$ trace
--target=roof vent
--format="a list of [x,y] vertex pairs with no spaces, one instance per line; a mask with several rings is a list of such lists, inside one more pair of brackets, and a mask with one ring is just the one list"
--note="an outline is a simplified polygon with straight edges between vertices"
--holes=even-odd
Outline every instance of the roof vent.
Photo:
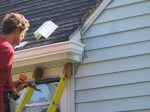
[[58,26],[51,21],[47,21],[45,22],[34,32],[34,36],[35,36],[37,40],[43,36],[43,37],[47,39],[56,29]]

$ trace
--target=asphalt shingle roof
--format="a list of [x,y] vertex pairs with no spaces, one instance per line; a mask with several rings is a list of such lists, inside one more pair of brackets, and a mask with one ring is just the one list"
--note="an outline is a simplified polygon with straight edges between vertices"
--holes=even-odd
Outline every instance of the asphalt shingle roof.
[[[69,36],[77,29],[80,24],[82,24],[82,23],[94,9],[102,0],[0,0],[0,21],[2,21],[3,17],[6,13],[13,12],[15,12],[23,14],[30,22],[30,27],[24,40],[22,41],[28,41],[28,45],[27,43],[24,47],[22,47],[15,50],[20,50],[27,49],[40,46],[46,45],[59,42],[67,41]],[[54,22],[54,23],[58,25],[58,27],[52,34],[48,39],[42,38],[41,38],[38,40],[36,40],[33,33],[46,21],[47,21],[50,20]],[[2,35],[1,31],[0,30],[0,35]],[[1,25],[0,23],[0,27],[1,29]]]

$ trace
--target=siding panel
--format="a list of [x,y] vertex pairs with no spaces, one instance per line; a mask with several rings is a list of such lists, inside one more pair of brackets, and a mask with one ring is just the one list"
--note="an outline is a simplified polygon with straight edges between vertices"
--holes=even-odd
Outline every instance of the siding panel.
[[150,54],[145,55],[137,56],[135,57],[125,58],[113,60],[105,61],[99,63],[99,62],[87,64],[80,65],[80,67],[78,69],[77,73],[75,77],[83,77],[103,74],[117,72],[130,70],[144,68],[150,67],[150,64],[148,60],[150,60]]
[[[139,28],[149,27],[150,26],[150,22],[148,22],[150,19],[150,14],[145,15],[139,16],[137,17],[129,18],[121,20],[109,22],[103,24],[99,24],[93,25],[86,31],[83,37],[84,38],[86,38],[95,36],[100,35],[104,35],[114,33],[125,31],[131,30]],[[141,22],[143,21],[148,21],[146,22]]]
[[112,0],[111,4],[110,4],[105,8],[111,8],[125,5],[130,5],[131,4],[141,2],[146,0],[122,0],[124,1],[116,0]]
[[150,112],[150,60],[150,24],[150,0],[113,0],[97,19],[83,35],[83,41],[85,44],[85,56],[83,61],[78,68],[75,77],[75,102],[76,112]]
[[138,110],[145,109],[150,109],[150,105],[149,100],[150,102],[150,96],[140,96],[142,97],[138,97],[128,98],[122,99],[110,100],[95,102],[81,103],[77,104],[76,109],[77,112],[111,112],[126,111],[136,110],[140,109]]
[[[139,83],[131,84],[116,86],[107,87],[107,88],[105,87],[101,88],[89,89],[82,91],[77,91],[76,95],[77,99],[76,98],[76,103],[86,102],[97,101],[111,100],[112,99],[125,98],[139,96],[150,95],[150,80],[149,82]],[[121,79],[119,80],[124,80],[122,79]]]
[[98,36],[90,38],[88,38],[84,39],[84,42],[86,46],[85,47],[86,50],[91,50],[101,48],[110,47],[114,46],[127,44],[132,43],[145,41],[150,40],[150,27],[148,28],[138,29],[125,32],[116,33],[102,36]]
[[134,56],[144,54],[149,54],[150,52],[150,41],[146,41],[146,42],[135,43],[133,44],[129,44],[121,46],[109,47],[110,48],[100,49],[93,50],[87,51],[85,54],[89,57],[84,57],[86,58],[83,63],[87,63],[101,61],[107,60],[120,58]]
[[143,110],[139,110],[127,111],[119,111],[122,112],[150,112],[150,109],[141,109]]
[[143,68],[145,69],[140,69],[128,71],[121,72],[115,73],[105,74],[92,76],[86,77],[77,78],[76,81],[76,88],[74,89],[78,90],[91,89],[93,88],[106,87],[118,85],[129,84],[141,82],[145,82],[150,81],[150,68]]
[[[148,2],[142,2],[142,3],[140,2],[136,4],[123,6],[121,7],[117,7],[112,9],[108,9],[103,12],[105,13],[102,13],[101,17],[100,17],[92,24],[96,24],[110,21],[117,20],[121,19],[126,18],[137,16],[145,14],[149,14],[150,12],[150,5],[149,7],[150,1],[146,1]],[[127,0],[123,0],[125,1]],[[139,9],[140,7],[140,11]]]

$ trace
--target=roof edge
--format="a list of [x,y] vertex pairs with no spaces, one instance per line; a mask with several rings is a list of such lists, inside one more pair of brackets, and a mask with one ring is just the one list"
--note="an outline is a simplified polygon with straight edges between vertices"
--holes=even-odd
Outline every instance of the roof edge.
[[106,7],[112,0],[103,0],[101,4],[99,4],[99,5],[94,11],[85,21],[82,26],[82,33],[84,33],[96,19],[103,11]]
[[74,41],[65,41],[67,42],[62,42],[49,45],[34,48],[18,51],[16,51],[15,54],[14,62],[13,67],[13,74],[16,73],[24,72],[26,71],[30,71],[37,66],[45,66],[46,68],[50,68],[55,66],[59,66],[65,64],[66,62],[70,62],[77,63],[81,61],[80,59],[80,55],[81,55],[84,49],[85,45]]

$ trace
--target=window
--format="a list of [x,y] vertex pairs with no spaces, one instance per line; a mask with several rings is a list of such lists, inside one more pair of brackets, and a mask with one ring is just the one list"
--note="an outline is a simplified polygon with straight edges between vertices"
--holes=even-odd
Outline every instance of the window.
[[[50,83],[48,84],[39,84],[38,86],[41,90],[43,92],[34,91],[34,94],[33,94],[29,104],[25,105],[25,112],[46,112],[47,109],[49,105],[51,98],[52,100],[52,96],[53,96],[58,83]],[[23,93],[24,95],[26,89],[25,88],[22,92],[21,90],[22,97],[16,101],[17,107],[18,105],[21,100],[23,96]],[[57,112],[60,112],[60,107],[58,106]]]
[[[45,108],[46,110],[50,102],[52,95],[53,95],[56,88],[58,84],[58,82],[54,82],[56,83],[50,83],[38,84],[37,86],[43,91],[42,93],[40,92],[35,91],[31,99],[29,104],[27,104],[25,110],[26,108],[25,112],[39,112],[45,111]],[[74,108],[74,95],[73,91],[70,90],[74,90],[74,85],[73,81],[69,81],[69,82],[66,88],[63,93],[62,97],[61,98],[60,104],[58,108],[58,112],[71,112],[71,109]],[[47,69],[44,70],[44,75],[43,79],[45,79],[59,77],[60,74],[61,76],[64,67],[62,66],[60,67],[59,67]],[[24,95],[23,95],[25,92],[25,88],[24,90],[20,92],[22,94],[20,99],[19,99],[15,102],[12,103],[16,105],[14,106],[18,106],[21,100]],[[17,80],[18,78],[18,74],[14,75],[13,76],[13,80]],[[31,76],[29,75],[32,74],[32,72],[28,72],[24,74]],[[36,111],[36,107],[39,110],[37,111]],[[39,106],[40,104],[41,106]],[[40,107],[40,109],[38,108]],[[35,111],[34,110],[35,108]]]

